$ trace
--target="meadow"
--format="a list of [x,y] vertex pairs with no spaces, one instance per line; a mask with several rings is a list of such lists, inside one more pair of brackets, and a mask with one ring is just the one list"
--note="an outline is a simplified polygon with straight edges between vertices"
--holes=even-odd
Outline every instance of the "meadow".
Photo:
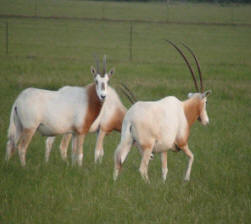
[[[251,223],[251,217],[251,162],[251,102],[251,26],[214,25],[133,23],[132,36],[132,60],[130,60],[130,23],[121,22],[39,19],[28,19],[0,17],[0,160],[0,223],[123,223]],[[71,167],[69,150],[69,164],[61,160],[58,148],[60,137],[55,144],[48,164],[44,162],[45,146],[45,138],[36,133],[27,151],[27,166],[22,168],[17,154],[7,163],[4,158],[11,106],[19,93],[27,87],[34,87],[55,90],[65,85],[83,86],[93,81],[89,67],[94,63],[93,55],[97,54],[100,58],[106,53],[108,57],[108,68],[115,67],[116,71],[110,83],[116,89],[120,82],[126,83],[140,100],[157,100],[168,95],[174,95],[182,100],[186,99],[188,93],[194,91],[192,79],[183,60],[164,39],[169,39],[180,45],[182,41],[194,50],[200,61],[206,89],[211,89],[213,93],[208,99],[208,112],[211,123],[205,127],[198,122],[192,127],[189,144],[195,158],[191,175],[191,180],[187,183],[183,180],[188,160],[183,153],[168,152],[168,165],[169,171],[166,183],[162,183],[160,155],[155,155],[149,166],[150,184],[146,184],[141,178],[138,170],[141,157],[136,148],[132,148],[117,182],[112,180],[113,164],[113,153],[120,139],[120,133],[112,133],[105,138],[104,150],[105,154],[102,164],[94,164],[95,134],[88,134],[84,144],[84,152],[83,167]],[[130,4],[108,2],[105,9],[115,13],[105,13],[105,15],[116,15],[115,19],[134,18],[146,15],[142,12],[147,9],[148,18],[142,19],[161,20],[166,18],[159,18],[167,12],[155,13],[160,4],[151,4],[136,3]],[[44,11],[44,15],[79,16],[83,13],[97,13],[96,6],[100,10],[98,15],[102,15],[102,2],[61,1],[67,6],[54,1],[54,10],[49,14],[51,7]],[[226,21],[226,16],[218,6],[212,5],[182,4],[178,6],[183,10],[188,8],[192,19],[197,22],[205,21],[205,14],[200,8],[211,10],[217,15],[209,15],[207,22]],[[33,6],[27,1],[11,1],[1,0],[0,14],[15,14],[34,15]],[[247,12],[251,5],[245,5],[229,9],[239,13],[241,23],[251,24],[251,19]],[[183,21],[189,16],[177,10],[176,17]],[[7,20],[9,32],[7,56],[5,45]],[[131,103],[118,91],[124,104],[129,108]],[[40,5],[46,5],[46,1],[38,1]],[[71,8],[77,6],[76,12]],[[189,60],[193,62],[188,53]]]

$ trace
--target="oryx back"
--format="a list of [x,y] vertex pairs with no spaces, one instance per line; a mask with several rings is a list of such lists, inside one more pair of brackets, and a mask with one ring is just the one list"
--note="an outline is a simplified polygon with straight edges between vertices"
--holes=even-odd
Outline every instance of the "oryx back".
[[43,135],[49,136],[63,133],[73,131],[73,128],[77,128],[83,125],[84,117],[86,112],[87,104],[86,89],[79,87],[68,87],[70,86],[57,90],[59,91],[51,91],[39,89],[31,88],[25,90],[21,93],[17,99],[16,103],[16,107],[17,113],[23,127],[27,129],[32,129],[36,128]]

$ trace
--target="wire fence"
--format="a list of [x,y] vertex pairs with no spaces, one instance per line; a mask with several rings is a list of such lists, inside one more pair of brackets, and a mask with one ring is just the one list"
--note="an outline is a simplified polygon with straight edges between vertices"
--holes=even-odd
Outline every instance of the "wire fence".
[[169,0],[160,2],[136,3],[120,2],[85,1],[63,0],[15,0],[11,1],[7,0],[2,0],[1,4],[0,13],[1,16],[14,15],[33,17],[45,17],[64,18],[87,19],[110,20],[117,21],[159,22],[163,23],[167,22],[172,23],[183,23],[228,24],[251,24],[251,17],[250,13],[251,9],[251,4],[242,4],[230,3],[226,4],[222,3],[192,3],[173,1]]
[[14,56],[58,58],[81,59],[89,60],[87,58],[96,53],[101,53],[112,54],[124,61],[133,61],[133,47],[134,41],[133,36],[138,34],[133,34],[133,23],[119,23],[113,24],[105,22],[96,22],[84,21],[79,22],[55,21],[38,21],[33,19],[28,21],[24,20],[20,20],[1,22],[0,25],[0,45],[2,46],[0,49],[0,55]]
[[[57,21],[51,22],[33,20],[31,21],[18,21],[8,21],[0,23],[0,42],[2,47],[0,49],[0,55],[15,56],[41,57],[54,58],[86,59],[94,53],[104,54],[102,53],[114,54],[119,59],[133,61],[133,23],[125,24],[112,24],[104,22],[89,22],[89,21],[77,23],[73,22],[65,22]],[[124,29],[119,29],[121,25]]]
[[[224,52],[218,52],[217,46],[226,45],[227,49],[226,54],[238,47],[243,48],[244,56],[247,49],[244,44],[249,41],[248,33],[251,27],[249,24],[251,15],[246,16],[246,10],[250,10],[250,6],[227,6],[226,14],[221,14],[224,7],[207,4],[206,11],[214,10],[215,18],[209,17],[206,24],[204,14],[210,14],[205,12],[205,5],[201,4],[178,4],[156,3],[139,4],[95,2],[62,1],[62,5],[60,5],[58,0],[52,1],[25,1],[15,1],[19,4],[9,8],[4,15],[0,8],[1,19],[0,20],[0,55],[57,58],[64,58],[90,61],[94,53],[102,55],[103,54],[113,55],[113,60],[122,61],[128,61],[154,63],[166,62],[165,53],[172,54],[172,52],[163,52],[167,45],[165,39],[169,39],[187,43],[198,47],[197,52],[201,51],[206,46],[212,46],[200,55],[206,55],[204,59],[207,63],[215,63],[215,61],[221,63]],[[73,13],[72,10],[76,9],[76,5],[79,6],[81,12],[86,11],[85,17],[77,11]],[[236,54],[228,58],[228,63],[234,63]],[[175,54],[168,61],[176,63]],[[29,2],[31,4],[25,9],[24,4]],[[43,11],[46,5],[48,9],[47,14]],[[150,14],[144,13],[140,10],[145,10]],[[72,4],[70,9],[65,6]],[[187,14],[182,13],[185,8]],[[234,39],[228,38],[230,34]],[[225,25],[218,28],[216,27],[219,25]],[[229,21],[226,23],[220,23],[223,21]],[[240,43],[238,39],[244,39]],[[210,55],[214,55],[213,61]],[[174,11],[175,7],[178,13]],[[239,13],[240,7],[242,13]],[[245,23],[241,16],[245,19]],[[185,21],[189,16],[189,20]],[[177,17],[178,14],[182,16]]]
[[[242,61],[245,63],[250,56],[250,49],[246,47],[250,42],[250,27],[222,26],[219,30],[217,26],[201,26],[187,25],[183,26],[179,25],[143,23],[125,22],[89,21],[53,20],[29,19],[30,20],[11,19],[11,20],[0,23],[0,56],[5,56],[38,57],[50,59],[59,59],[80,60],[84,62],[89,62],[93,60],[93,54],[101,55],[105,54],[112,55],[112,60],[121,62],[168,63],[177,63],[177,55],[175,51],[170,51],[166,39],[174,40],[177,43],[184,42],[194,48],[198,55],[203,55],[202,61],[209,64],[217,63],[234,64],[238,61],[240,61],[239,57],[243,57]],[[235,53],[237,49],[243,53],[240,55]],[[224,45],[224,51],[220,51]]]

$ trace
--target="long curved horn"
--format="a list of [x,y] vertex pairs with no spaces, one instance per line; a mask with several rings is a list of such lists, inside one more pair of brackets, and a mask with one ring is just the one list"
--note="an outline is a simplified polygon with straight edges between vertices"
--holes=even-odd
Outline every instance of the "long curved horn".
[[186,45],[183,43],[182,43],[185,48],[187,48],[187,50],[191,53],[195,60],[197,66],[198,74],[199,72],[200,84],[202,94],[204,92],[204,88],[203,83],[202,75],[199,63],[197,58],[193,51]]
[[128,95],[129,93],[132,99],[133,99],[134,103],[138,101],[134,94],[132,92],[128,87],[128,86],[123,83],[120,83],[120,84],[128,93]]
[[132,104],[136,103],[135,102],[131,97],[129,93],[128,95],[128,93],[125,89],[120,86],[119,87],[119,88],[122,92],[128,99],[131,103]]
[[99,61],[96,54],[94,54],[94,58],[96,62],[97,75],[98,73],[99,75]]
[[104,55],[103,62],[103,75],[107,74],[106,73],[106,55]]
[[167,41],[178,51],[185,61],[188,67],[193,79],[195,86],[197,92],[199,92],[199,91],[196,79],[193,71],[192,68],[187,59],[181,50],[172,42],[169,40],[165,40]]

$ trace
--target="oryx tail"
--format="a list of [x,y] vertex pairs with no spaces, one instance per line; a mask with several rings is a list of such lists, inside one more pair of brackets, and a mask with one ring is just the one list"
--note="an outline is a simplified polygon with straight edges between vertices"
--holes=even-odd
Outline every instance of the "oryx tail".
[[10,119],[9,129],[8,130],[8,140],[6,148],[6,160],[9,160],[11,156],[15,151],[20,135],[22,131],[22,125],[18,116],[18,114],[16,102],[15,102],[12,107]]

